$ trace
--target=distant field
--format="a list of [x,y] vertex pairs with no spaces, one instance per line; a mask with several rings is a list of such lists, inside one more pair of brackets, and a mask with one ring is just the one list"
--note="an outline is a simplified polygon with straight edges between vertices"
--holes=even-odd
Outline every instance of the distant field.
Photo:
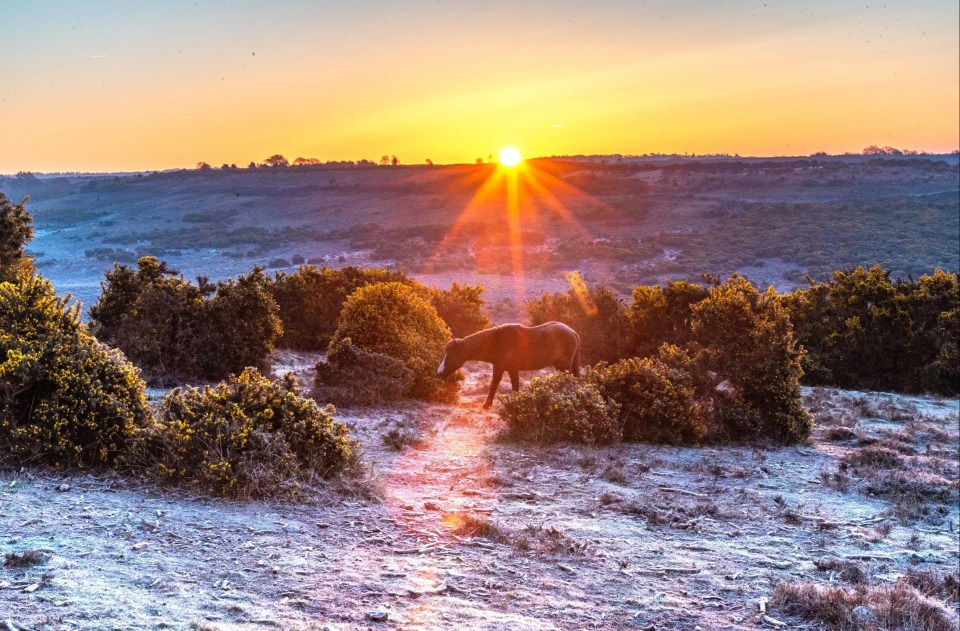
[[10,177],[0,180],[0,188],[14,200],[28,194],[37,234],[31,248],[43,273],[88,305],[96,300],[104,270],[116,262],[131,263],[144,254],[158,255],[189,276],[221,278],[261,265],[275,271],[306,262],[331,265],[396,265],[432,283],[485,282],[491,302],[505,302],[505,314],[523,297],[564,287],[563,272],[579,268],[590,282],[604,282],[625,293],[635,284],[742,271],[759,284],[788,289],[804,283],[804,274],[820,277],[838,268],[879,262],[899,276],[918,275],[938,267],[954,271],[960,268],[958,167],[943,160],[908,158],[880,160],[854,157],[767,160],[705,159],[617,162],[542,160],[529,164],[517,187],[518,212],[509,216],[507,183],[491,165],[298,168],[168,173],[126,176]]

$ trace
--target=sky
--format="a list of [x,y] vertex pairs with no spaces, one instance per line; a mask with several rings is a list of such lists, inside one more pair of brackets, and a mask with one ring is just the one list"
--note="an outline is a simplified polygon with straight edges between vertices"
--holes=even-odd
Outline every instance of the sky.
[[955,0],[837,1],[559,0],[445,2],[436,0],[370,1],[106,1],[0,0],[3,41],[0,51],[0,171],[130,171],[258,162],[273,154],[329,160],[377,159],[396,154],[401,163],[471,162],[512,144],[527,157],[576,154],[721,153],[762,156],[857,152],[872,144],[939,152],[954,151],[960,144],[960,3]]

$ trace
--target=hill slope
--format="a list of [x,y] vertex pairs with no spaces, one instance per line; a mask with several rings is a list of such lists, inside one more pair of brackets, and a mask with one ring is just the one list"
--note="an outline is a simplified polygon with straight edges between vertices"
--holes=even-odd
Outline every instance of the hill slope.
[[[89,305],[97,298],[103,271],[116,261],[130,263],[146,253],[163,257],[187,275],[220,278],[245,271],[255,264],[283,270],[304,261],[331,264],[396,264],[431,283],[485,282],[493,299],[514,299],[565,286],[561,272],[581,268],[590,282],[605,282],[625,292],[635,284],[742,271],[759,283],[786,289],[801,284],[804,272],[819,276],[843,266],[879,262],[900,275],[923,273],[937,267],[958,270],[958,168],[945,162],[914,158],[864,160],[854,159],[686,159],[614,162],[539,160],[522,167],[514,188],[509,175],[490,165],[382,167],[332,167],[180,172],[125,176],[16,177],[0,180],[0,187],[14,200],[28,194],[37,234],[32,246],[40,271]],[[508,210],[512,192],[516,192],[516,212]]]

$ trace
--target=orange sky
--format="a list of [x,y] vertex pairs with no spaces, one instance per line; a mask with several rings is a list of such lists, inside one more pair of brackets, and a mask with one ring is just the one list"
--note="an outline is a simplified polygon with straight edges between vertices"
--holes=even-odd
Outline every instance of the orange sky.
[[857,151],[870,144],[950,152],[960,145],[960,17],[957,2],[928,1],[835,7],[836,2],[578,2],[391,3],[235,2],[89,3],[38,1],[0,10],[6,36],[0,69],[0,172],[134,170],[259,161],[274,153],[331,160],[369,158],[395,153],[402,162],[469,162],[511,143],[528,156],[563,154],[677,152],[781,155]]

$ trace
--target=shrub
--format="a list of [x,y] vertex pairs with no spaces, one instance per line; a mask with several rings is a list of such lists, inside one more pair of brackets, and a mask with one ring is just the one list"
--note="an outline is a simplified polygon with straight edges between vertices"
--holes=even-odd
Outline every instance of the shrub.
[[277,314],[277,307],[268,290],[268,281],[262,270],[254,268],[251,273],[216,283],[213,297],[203,303],[203,326],[199,327],[197,339],[191,340],[198,374],[217,379],[227,374],[234,374],[249,366],[264,366],[267,357],[272,353],[275,342],[282,332]]
[[444,382],[435,373],[444,353],[445,345],[451,338],[450,331],[431,304],[412,288],[396,281],[361,287],[348,297],[341,314],[339,325],[329,346],[332,351],[342,339],[350,338],[355,346],[367,352],[381,353],[402,361],[413,373],[415,379],[409,393],[416,398],[449,400],[456,397],[457,382]]
[[124,351],[128,357],[155,378],[173,376],[215,379],[238,373],[246,367],[263,365],[281,331],[276,305],[268,291],[268,280],[259,268],[234,280],[212,283],[200,276],[196,285],[184,280],[179,273],[154,257],[141,257],[136,271],[124,265],[115,265],[113,270],[107,273],[100,299],[89,311],[96,335]]
[[599,361],[616,361],[626,355],[628,336],[626,306],[613,290],[602,285],[588,288],[578,272],[567,276],[572,288],[566,293],[543,293],[539,297],[528,302],[525,307],[530,324],[534,326],[550,321],[561,321],[577,331],[581,339],[581,359],[585,365]]
[[489,327],[491,323],[489,316],[483,311],[484,300],[482,296],[484,289],[483,285],[464,285],[454,281],[449,290],[430,288],[430,300],[439,315],[449,327],[453,336],[458,338],[462,338]]
[[270,290],[279,307],[279,315],[283,324],[283,335],[280,341],[281,346],[303,350],[320,350],[327,347],[338,325],[340,314],[346,298],[359,288],[376,283],[394,282],[411,283],[410,279],[401,272],[380,268],[361,268],[349,266],[338,269],[306,265],[298,268],[296,274],[277,273],[270,284]]
[[581,380],[568,373],[556,373],[543,377],[535,377],[524,390],[500,396],[501,406],[498,413],[506,420],[505,438],[520,440],[529,440],[542,444],[568,441],[590,445],[611,443],[622,439],[622,432],[618,423],[619,407],[616,403],[605,398],[593,384],[586,380]]
[[632,300],[628,314],[631,350],[638,356],[644,357],[654,355],[662,344],[684,345],[690,341],[690,324],[693,306],[706,298],[710,294],[706,288],[684,281],[675,281],[663,286],[636,286],[632,293]]
[[359,288],[379,283],[400,282],[413,288],[431,303],[456,336],[461,337],[490,326],[490,319],[483,311],[483,285],[470,286],[454,282],[449,290],[430,288],[410,278],[402,272],[383,268],[362,268],[349,266],[337,269],[304,265],[295,274],[277,273],[269,286],[278,305],[284,331],[280,342],[281,346],[303,350],[319,350],[327,347],[338,325],[340,314],[347,297]]
[[716,382],[727,382],[731,387],[720,390],[714,387],[705,393],[714,403],[716,417],[728,438],[735,439],[768,438],[783,442],[796,442],[808,438],[813,420],[801,405],[800,386],[802,350],[795,341],[789,319],[772,288],[762,293],[742,277],[735,275],[726,282],[711,288],[708,297],[694,306],[691,326],[693,358],[700,366],[716,376]]
[[686,444],[697,443],[706,436],[707,430],[700,418],[700,414],[695,402],[695,392],[691,376],[681,368],[673,368],[656,359],[646,358],[630,358],[611,365],[601,364],[595,367],[590,376],[601,395],[616,402],[619,407],[619,424],[622,428],[624,440],[676,444]]
[[158,423],[145,442],[145,457],[163,478],[188,483],[217,494],[247,497],[259,497],[294,494],[301,483],[308,484],[320,477],[327,477],[344,469],[350,461],[353,448],[344,425],[333,418],[335,411],[332,407],[319,408],[312,399],[302,397],[292,376],[280,381],[267,380],[254,368],[248,368],[239,375],[213,386],[174,390],[163,399]]
[[33,273],[32,259],[26,254],[25,246],[33,237],[32,219],[25,208],[26,198],[18,204],[13,203],[0,191],[0,282],[15,282],[20,275]]
[[783,296],[782,300],[795,326],[798,341],[809,351],[803,363],[810,383],[848,388],[877,389],[915,392],[932,391],[953,395],[960,390],[960,357],[957,350],[960,342],[960,288],[956,274],[935,270],[932,275],[922,275],[918,281],[892,280],[889,271],[875,265],[868,270],[861,267],[846,271],[836,271],[828,283],[810,283],[809,287]]
[[0,283],[0,373],[0,450],[21,460],[63,466],[103,466],[118,463],[131,443],[136,429],[146,425],[150,417],[144,393],[144,385],[137,371],[121,353],[98,342],[80,321],[79,306],[67,307],[67,298],[57,298],[50,282],[38,277],[21,276],[15,283]]
[[316,366],[316,375],[312,396],[319,401],[342,405],[370,405],[396,400],[407,395],[414,383],[414,374],[402,361],[381,353],[367,352],[353,345],[351,339],[347,337],[340,340],[328,350],[325,362],[319,362]]

